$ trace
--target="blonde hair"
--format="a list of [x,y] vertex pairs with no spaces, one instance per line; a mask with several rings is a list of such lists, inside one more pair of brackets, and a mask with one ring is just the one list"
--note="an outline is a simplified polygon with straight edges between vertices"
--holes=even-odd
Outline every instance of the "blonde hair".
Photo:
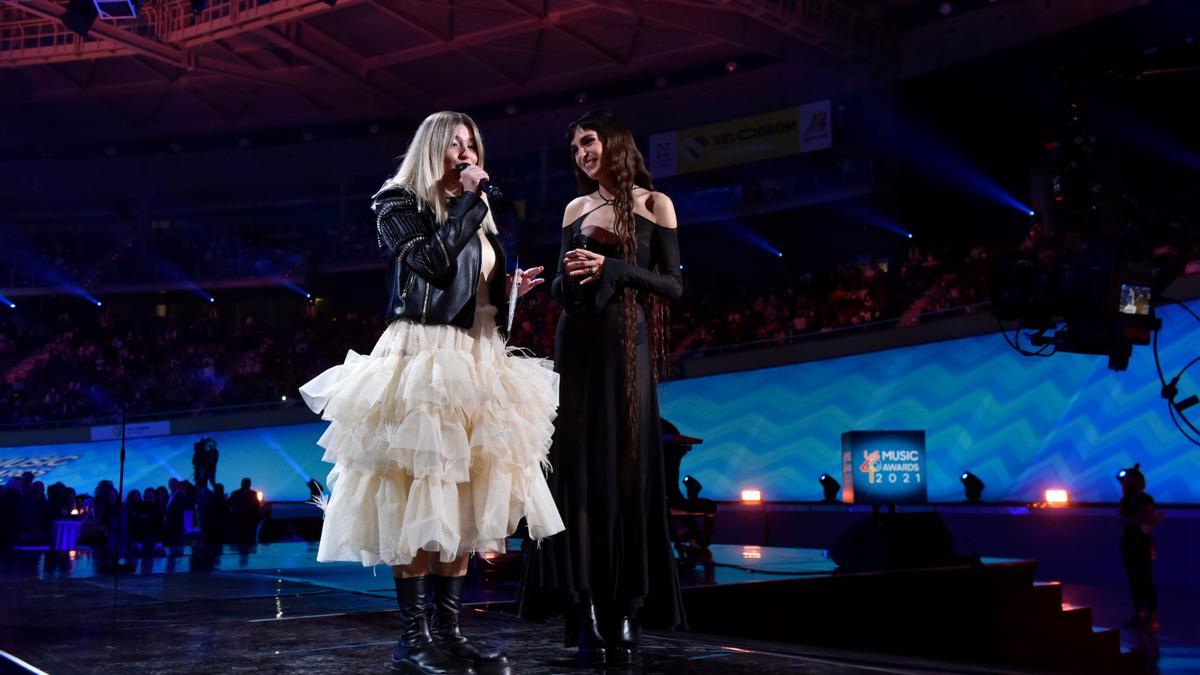
[[[454,139],[458,125],[465,125],[474,138],[479,167],[484,168],[485,153],[483,141],[478,127],[471,117],[463,113],[446,111],[430,114],[420,124],[403,156],[397,172],[384,183],[381,190],[393,187],[405,187],[412,190],[424,204],[433,210],[437,223],[444,222],[447,216],[446,199],[447,195],[440,183],[445,171],[444,159],[446,150]],[[498,231],[489,210],[482,223],[484,230],[493,234]],[[487,203],[486,195],[480,194],[481,198]]]

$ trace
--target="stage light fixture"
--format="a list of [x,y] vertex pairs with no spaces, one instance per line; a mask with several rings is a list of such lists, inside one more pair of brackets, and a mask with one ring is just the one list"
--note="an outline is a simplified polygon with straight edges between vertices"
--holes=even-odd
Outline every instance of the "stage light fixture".
[[69,29],[83,37],[87,36],[98,15],[96,7],[91,0],[70,0],[67,5],[67,9],[62,18],[63,24]]
[[837,495],[841,487],[838,481],[830,475],[826,473],[822,473],[818,479],[823,491],[823,501],[829,503],[838,502]]
[[264,499],[264,493],[260,490],[256,491],[255,492],[256,496],[259,503],[263,503]]
[[1058,488],[1045,489],[1044,499],[1047,506],[1056,507],[1066,507],[1069,503],[1069,494],[1066,489]]
[[762,559],[762,551],[760,546],[754,545],[743,545],[742,556],[744,560],[758,560]]
[[702,488],[702,484],[697,479],[690,475],[687,475],[683,480],[688,500],[694,500],[698,498]]
[[762,503],[762,494],[760,490],[754,489],[745,489],[741,491],[741,501],[744,503]]
[[737,72],[739,68],[739,64],[734,60],[730,60],[725,63],[724,67],[726,72],[731,74]]
[[983,491],[985,487],[985,483],[976,475],[968,471],[964,471],[959,478],[964,488],[966,502],[976,503],[981,501]]

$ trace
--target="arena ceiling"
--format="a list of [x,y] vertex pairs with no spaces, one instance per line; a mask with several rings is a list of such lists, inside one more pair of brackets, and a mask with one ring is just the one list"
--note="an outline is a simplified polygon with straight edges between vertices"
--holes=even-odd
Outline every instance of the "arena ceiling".
[[[566,95],[598,83],[659,76],[747,56],[847,72],[896,72],[897,53],[911,44],[903,32],[920,31],[942,19],[1029,5],[1044,13],[1042,1],[975,0],[952,3],[953,17],[942,16],[943,3],[926,0],[294,0],[210,0],[201,12],[193,13],[193,0],[144,0],[136,20],[96,20],[86,39],[66,28],[61,20],[69,0],[0,0],[0,110],[6,119],[0,145],[27,144],[31,138],[53,138],[57,141],[133,138],[366,119],[420,118],[432,110],[463,108],[560,92]],[[1133,5],[1133,0],[1085,0],[1092,7]],[[1055,25],[1089,18],[1074,14]]]

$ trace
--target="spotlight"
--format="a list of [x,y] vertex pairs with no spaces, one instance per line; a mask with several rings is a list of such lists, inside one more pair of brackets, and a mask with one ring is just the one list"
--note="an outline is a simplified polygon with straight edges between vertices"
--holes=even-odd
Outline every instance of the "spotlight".
[[743,545],[742,556],[744,560],[758,560],[762,559],[762,551],[760,546],[754,545]]
[[913,238],[913,234],[910,232],[908,233],[904,233],[906,234],[906,238],[911,239]]
[[972,503],[977,503],[981,501],[982,493],[985,487],[985,483],[974,474],[968,471],[964,471],[960,476],[960,480],[964,488],[966,501]]
[[744,503],[762,503],[762,494],[760,490],[754,489],[745,489],[741,491],[741,501]]
[[1045,489],[1044,499],[1047,506],[1054,507],[1064,507],[1068,505],[1069,501],[1069,495],[1067,490],[1059,488]]
[[724,63],[724,68],[726,72],[731,74],[737,72],[739,66],[736,60],[731,60]]
[[286,402],[288,400],[286,395],[282,395],[280,400]]
[[260,504],[264,501],[264,494],[260,489],[259,491],[255,491],[256,497]]
[[822,473],[818,479],[823,491],[823,502],[833,503],[838,501],[837,494],[841,487],[837,480],[827,473]]
[[580,92],[576,94],[575,99],[578,104],[585,104],[588,100],[588,95],[584,92]]
[[683,480],[688,500],[694,500],[698,498],[702,488],[702,484],[692,476],[688,475]]
[[98,15],[97,9],[91,0],[69,0],[66,11],[62,17],[63,24],[69,29],[83,37],[87,36]]

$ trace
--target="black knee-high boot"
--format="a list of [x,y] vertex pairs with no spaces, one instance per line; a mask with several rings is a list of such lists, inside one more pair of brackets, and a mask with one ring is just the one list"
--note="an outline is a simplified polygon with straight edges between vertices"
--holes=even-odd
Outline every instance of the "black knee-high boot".
[[466,662],[444,652],[433,642],[426,613],[426,576],[394,579],[403,630],[393,652],[392,671],[409,675],[475,675],[476,671]]
[[470,640],[462,634],[459,623],[464,577],[432,575],[432,595],[434,610],[431,628],[431,633],[435,645],[448,654],[471,663],[480,675],[505,675],[512,672],[507,656],[504,652]]

